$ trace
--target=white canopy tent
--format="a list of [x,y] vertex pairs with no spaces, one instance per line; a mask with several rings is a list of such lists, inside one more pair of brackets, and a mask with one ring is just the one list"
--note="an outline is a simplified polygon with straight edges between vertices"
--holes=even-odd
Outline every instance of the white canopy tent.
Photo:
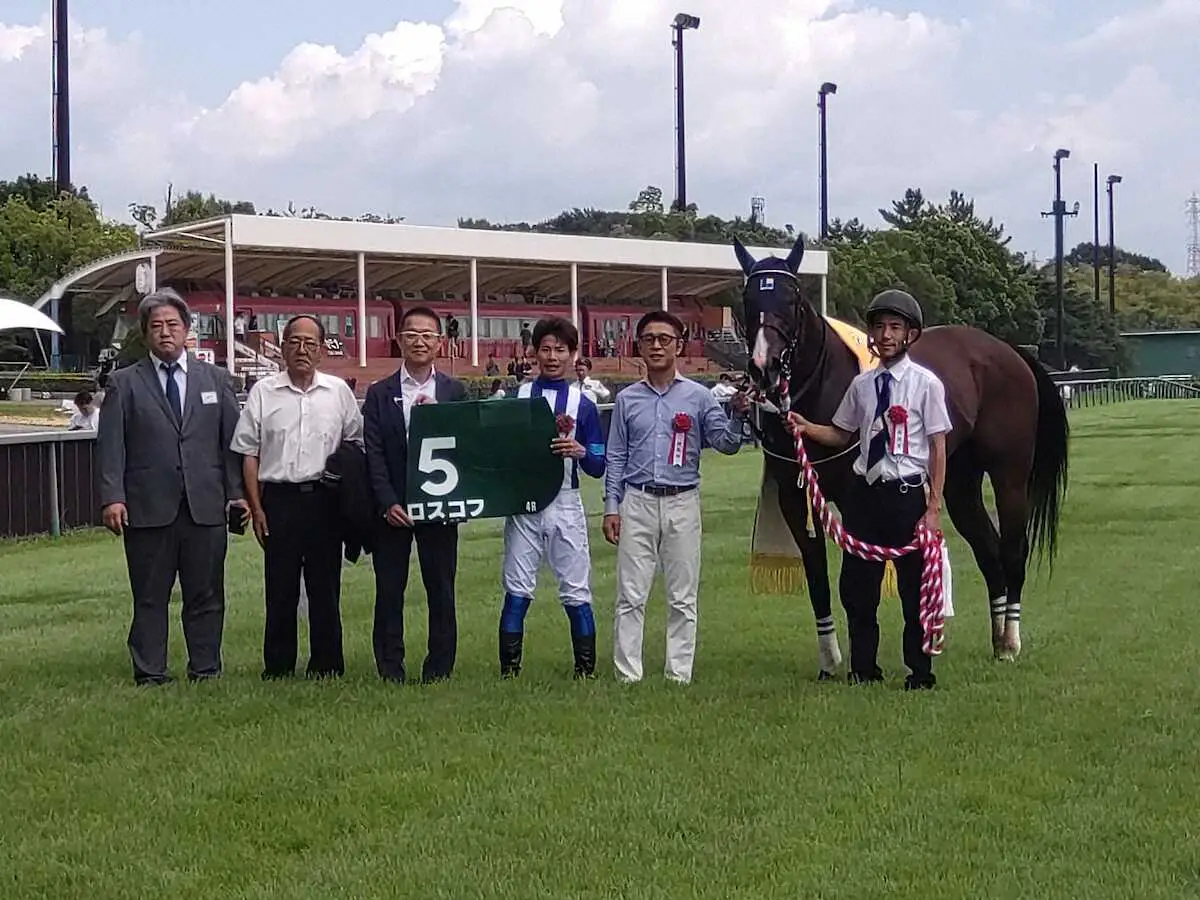
[[62,334],[64,330],[51,318],[32,306],[14,299],[0,297],[0,331],[28,329],[42,331],[49,331]]
[[[523,290],[570,298],[572,317],[578,326],[581,298],[655,302],[667,309],[671,297],[705,299],[742,284],[743,275],[730,245],[501,231],[248,215],[231,215],[157,230],[146,235],[142,249],[97,261],[60,279],[33,305],[38,308],[69,293],[104,293],[116,301],[142,291],[174,281],[223,283],[227,321],[232,322],[237,291],[272,291],[282,295],[314,284],[333,283],[356,289],[360,320],[365,319],[367,299],[383,291],[455,291],[468,295],[471,324],[471,365],[479,365],[478,308],[481,294]],[[807,251],[800,274],[819,278],[824,312],[828,261],[825,251]],[[367,366],[367,329],[358,329],[359,365]],[[788,248],[748,247],[753,256],[786,255]],[[230,365],[235,357],[233,328],[226,329]]]

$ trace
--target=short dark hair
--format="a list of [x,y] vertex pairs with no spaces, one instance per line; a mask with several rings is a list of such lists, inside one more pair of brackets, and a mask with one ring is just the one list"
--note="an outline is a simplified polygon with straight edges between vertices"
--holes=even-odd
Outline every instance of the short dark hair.
[[646,313],[638,320],[635,330],[635,336],[639,338],[648,325],[655,323],[661,323],[669,325],[674,329],[677,337],[682,338],[684,327],[680,319],[666,310],[656,309]]
[[570,352],[575,352],[578,348],[579,337],[578,330],[570,320],[560,316],[555,316],[538,320],[533,329],[531,344],[533,348],[537,349],[546,337],[555,337],[567,346]]
[[326,332],[325,327],[318,317],[312,314],[302,313],[292,317],[287,321],[283,330],[282,336],[285,341],[288,338],[293,327],[296,323],[302,320],[312,321],[317,326],[318,330],[319,340],[323,343],[326,337]]
[[77,406],[85,406],[90,404],[93,400],[93,396],[88,390],[81,390],[75,395],[74,402]]
[[158,290],[146,295],[138,305],[138,314],[141,331],[146,332],[150,315],[157,309],[164,306],[173,307],[179,314],[186,329],[191,327],[192,317],[191,311],[187,304],[177,291],[169,287]]
[[441,318],[434,310],[427,306],[421,305],[409,307],[409,308],[402,313],[399,324],[399,330],[403,330],[409,319],[415,316],[423,316],[432,319],[436,324],[438,333],[441,334],[443,329]]
[[577,360],[576,365],[583,365],[590,371],[592,370],[593,366],[592,360],[587,357],[581,357]]

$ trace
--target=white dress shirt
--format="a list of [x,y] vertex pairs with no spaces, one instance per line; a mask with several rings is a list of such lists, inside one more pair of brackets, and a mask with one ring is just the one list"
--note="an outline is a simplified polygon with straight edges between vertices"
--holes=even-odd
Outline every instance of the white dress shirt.
[[[859,454],[853,465],[854,473],[866,476],[869,440],[885,426],[889,429],[889,452],[884,453],[878,477],[886,481],[928,477],[931,436],[951,432],[952,426],[946,402],[944,386],[938,376],[905,356],[889,368],[879,367],[862,373],[854,379],[832,420],[837,428],[859,434]],[[905,444],[904,425],[894,425],[886,414],[882,419],[875,417],[878,377],[885,372],[891,373],[890,407],[901,406],[907,412],[907,448]]]
[[[188,355],[185,350],[175,361],[179,368],[173,373],[174,379],[179,389],[181,410],[186,410],[187,389]],[[165,395],[167,383],[166,381],[167,375],[162,366],[169,363],[151,354],[150,360],[155,370],[158,381]]]
[[343,379],[317,372],[307,391],[297,388],[285,371],[257,381],[251,389],[235,430],[231,445],[233,452],[259,458],[259,478],[261,482],[302,483],[319,479],[324,470],[327,458],[334,453],[343,441],[362,442],[363,419],[353,392]]
[[98,431],[99,408],[94,406],[89,411],[87,415],[85,415],[77,409],[71,416],[68,425],[68,430],[83,430]]
[[411,418],[411,411],[414,405],[430,403],[436,403],[436,371],[432,367],[427,378],[424,382],[418,382],[408,371],[405,364],[401,366],[401,388],[403,412],[407,434]]

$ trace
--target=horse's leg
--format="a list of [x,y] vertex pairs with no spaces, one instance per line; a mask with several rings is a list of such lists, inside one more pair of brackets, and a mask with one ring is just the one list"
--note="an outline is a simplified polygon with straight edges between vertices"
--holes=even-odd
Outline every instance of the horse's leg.
[[800,551],[804,566],[804,572],[817,630],[819,670],[818,680],[827,680],[833,678],[842,659],[832,612],[831,597],[825,541],[819,522],[814,519],[815,536],[810,537],[807,532],[805,493],[792,481],[780,484],[780,505],[781,511]]
[[1003,645],[1008,600],[1005,573],[1001,558],[1001,540],[984,504],[982,482],[984,473],[975,461],[960,450],[951,459],[944,490],[946,509],[955,528],[972,549],[978,566],[984,578],[990,603],[992,642],[994,655],[1000,656]]
[[1013,466],[989,472],[994,490],[1000,529],[1000,555],[1007,592],[1006,612],[1003,635],[996,657],[1005,661],[1014,661],[1021,651],[1020,627],[1022,594],[1029,549],[1027,530],[1029,507],[1027,476],[1024,471],[1015,471]]

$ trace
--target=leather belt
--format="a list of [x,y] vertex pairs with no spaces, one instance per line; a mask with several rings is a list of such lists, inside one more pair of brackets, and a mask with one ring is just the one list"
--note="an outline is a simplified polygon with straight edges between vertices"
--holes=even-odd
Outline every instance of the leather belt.
[[644,484],[639,485],[630,483],[629,487],[643,492],[656,497],[676,496],[697,489],[698,485],[696,484],[680,486]]

